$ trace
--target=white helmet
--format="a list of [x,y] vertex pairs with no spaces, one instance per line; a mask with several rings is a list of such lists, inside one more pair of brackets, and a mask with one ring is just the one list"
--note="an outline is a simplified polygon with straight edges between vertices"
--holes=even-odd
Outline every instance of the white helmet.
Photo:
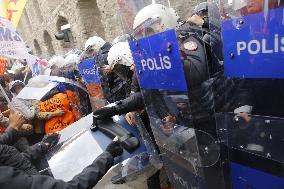
[[94,37],[91,37],[86,41],[85,46],[85,51],[86,51],[91,48],[96,52],[98,52],[102,46],[106,43],[102,38],[97,36],[92,36]]
[[64,63],[62,67],[65,66],[71,65],[75,65],[79,63],[80,61],[80,55],[76,54],[70,54],[64,59]]
[[152,29],[154,33],[158,33],[171,29],[176,29],[179,25],[179,17],[176,13],[174,9],[165,6],[161,4],[154,4],[156,3],[149,5],[140,10],[135,17],[133,25],[133,28],[135,32],[135,35],[147,28],[151,28]]
[[60,56],[53,56],[48,62],[47,68],[51,68],[54,64],[55,65],[59,67],[61,67],[64,63],[64,58]]
[[116,64],[119,64],[130,67],[130,65],[131,67],[134,63],[131,52],[128,42],[119,42],[115,44],[110,48],[110,49],[108,53],[108,57],[107,58],[109,66],[110,69],[112,70]]

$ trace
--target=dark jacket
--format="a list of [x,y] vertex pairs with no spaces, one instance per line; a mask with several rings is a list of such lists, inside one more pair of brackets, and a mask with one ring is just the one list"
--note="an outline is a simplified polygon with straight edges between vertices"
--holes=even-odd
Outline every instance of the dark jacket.
[[[36,168],[32,164],[29,158],[30,158],[30,155],[22,153],[21,153],[15,148],[11,146],[5,145],[0,145],[0,166],[6,166],[13,167],[16,169],[23,171],[25,174],[30,175],[34,175],[38,174],[38,172]],[[6,174],[5,172],[2,172],[1,175]]]
[[0,165],[5,166],[9,166],[17,168],[24,171],[28,174],[38,174],[38,172],[34,165],[41,160],[42,157],[47,150],[47,146],[40,144],[42,143],[38,143],[32,146],[26,145],[25,149],[23,151],[19,151],[19,149],[15,146],[10,146],[19,143],[19,140],[20,136],[19,132],[14,129],[9,127],[4,133],[0,135]]
[[19,132],[14,129],[10,127],[9,126],[3,134],[0,134],[0,144],[12,145],[18,141],[18,139],[22,136],[20,136]]
[[130,96],[123,100],[117,102],[116,105],[117,103],[116,109],[119,115],[120,115],[134,111],[139,110],[143,108],[144,108],[144,104],[142,96],[143,95],[139,92],[137,92],[130,95]]
[[57,180],[51,177],[42,175],[28,175],[23,172],[12,167],[4,166],[0,166],[0,188],[7,189],[15,189],[19,188],[24,189],[39,189],[37,188],[46,189],[88,189],[93,187],[104,175],[113,164],[113,158],[111,154],[107,152],[102,153],[93,163],[84,169],[81,173],[77,175],[69,182],[65,182],[61,180]]
[[[192,30],[192,23],[186,23],[177,30],[177,34],[180,47],[180,53],[182,57],[186,79],[189,91],[189,97],[191,105],[191,111],[194,121],[197,124],[204,120],[211,119],[214,112],[227,111],[232,112],[234,109],[244,105],[249,105],[250,97],[248,89],[246,88],[244,80],[232,79],[224,76],[224,69],[222,66],[213,69],[212,62],[208,60],[210,52],[206,51],[205,44],[201,36],[197,34],[195,26]],[[185,48],[185,43],[195,43],[197,47],[189,50]]]

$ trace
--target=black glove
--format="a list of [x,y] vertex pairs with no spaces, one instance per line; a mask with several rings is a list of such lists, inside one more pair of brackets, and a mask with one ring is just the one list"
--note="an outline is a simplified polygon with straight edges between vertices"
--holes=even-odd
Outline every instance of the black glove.
[[55,133],[51,134],[45,135],[41,142],[41,143],[45,148],[46,151],[51,148],[57,144],[60,138],[60,135],[58,133]]
[[94,117],[98,117],[97,118],[102,120],[108,118],[112,117],[113,116],[118,114],[117,110],[116,110],[115,106],[111,107],[104,107],[95,111],[96,112],[93,112]]
[[122,155],[123,151],[123,148],[121,147],[119,142],[115,141],[114,141],[108,145],[106,149],[106,151],[110,153],[114,158],[118,156]]

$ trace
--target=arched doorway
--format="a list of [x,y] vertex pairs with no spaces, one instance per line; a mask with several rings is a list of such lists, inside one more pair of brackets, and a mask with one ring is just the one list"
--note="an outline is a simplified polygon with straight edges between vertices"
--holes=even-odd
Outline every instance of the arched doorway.
[[47,52],[48,56],[51,56],[55,54],[55,53],[52,43],[52,39],[49,33],[45,30],[43,34],[43,37],[45,45],[47,49]]
[[80,20],[84,28],[84,32],[85,36],[84,36],[86,39],[96,34],[103,38],[105,37],[105,34],[103,25],[101,21],[101,14],[99,8],[98,8],[96,0],[78,0],[78,2],[77,6],[79,10],[79,12]]
[[34,48],[36,52],[37,55],[42,55],[42,51],[40,46],[37,40],[35,38],[33,42],[34,44]]
[[[70,42],[64,42],[64,40],[60,41],[60,44],[63,49],[68,49],[73,48],[74,44],[74,40],[71,32],[68,32],[68,34]],[[56,23],[57,32],[60,33],[62,32],[61,27],[67,24],[69,24],[68,20],[64,17],[63,16],[59,16]]]

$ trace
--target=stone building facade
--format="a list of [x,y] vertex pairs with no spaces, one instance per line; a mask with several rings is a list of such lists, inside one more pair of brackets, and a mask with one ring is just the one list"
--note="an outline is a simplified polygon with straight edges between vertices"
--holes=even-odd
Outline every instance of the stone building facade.
[[[36,55],[47,58],[55,54],[62,54],[73,48],[83,49],[86,39],[96,34],[100,36],[108,41],[112,41],[117,36],[123,33],[122,29],[121,20],[118,13],[119,7],[117,0],[28,0],[17,29],[24,39],[29,47],[31,48]],[[162,1],[170,2],[172,7],[178,12],[180,16],[185,17],[190,16],[192,9],[197,3],[203,0],[159,0]],[[72,32],[71,42],[65,42],[56,40],[54,35],[60,32],[61,26],[66,24],[71,24],[71,34]],[[143,0],[147,2],[152,0]]]

